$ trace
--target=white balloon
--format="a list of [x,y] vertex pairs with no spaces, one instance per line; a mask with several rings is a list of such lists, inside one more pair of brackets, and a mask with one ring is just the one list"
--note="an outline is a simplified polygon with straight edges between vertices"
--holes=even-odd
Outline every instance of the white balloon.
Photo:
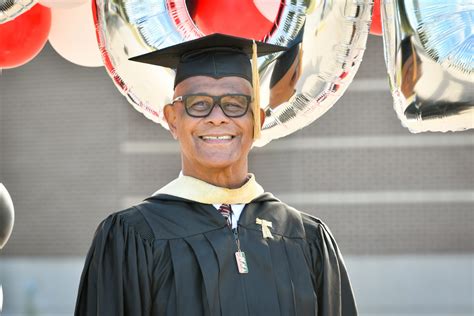
[[79,6],[89,1],[85,0],[39,0],[38,2],[42,5],[51,8],[71,8]]
[[101,56],[96,37],[95,28],[93,18],[91,1],[89,0],[83,4],[74,8],[66,9],[56,8],[52,9],[51,29],[49,35],[49,41],[58,54],[69,61],[81,66],[92,67],[96,67],[103,66],[103,62]]

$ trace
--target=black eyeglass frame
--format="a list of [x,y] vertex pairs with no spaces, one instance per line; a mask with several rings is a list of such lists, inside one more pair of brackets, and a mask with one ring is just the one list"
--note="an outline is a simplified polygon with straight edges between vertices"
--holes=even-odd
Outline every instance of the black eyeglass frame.
[[[191,94],[179,96],[172,100],[172,105],[176,102],[183,102],[185,110],[188,115],[192,117],[201,118],[209,116],[213,110],[216,105],[218,105],[226,116],[232,118],[237,118],[242,117],[247,114],[249,107],[250,103],[253,101],[251,95],[241,94],[227,94],[216,96],[203,93],[197,93],[195,94]],[[212,98],[213,102],[213,106],[209,108],[209,112],[204,115],[198,115],[190,114],[186,105],[186,98],[194,96],[204,96]],[[228,97],[237,96],[245,97],[247,101],[247,105],[245,111],[241,114],[236,116],[228,115],[222,106],[221,101],[223,97]]]

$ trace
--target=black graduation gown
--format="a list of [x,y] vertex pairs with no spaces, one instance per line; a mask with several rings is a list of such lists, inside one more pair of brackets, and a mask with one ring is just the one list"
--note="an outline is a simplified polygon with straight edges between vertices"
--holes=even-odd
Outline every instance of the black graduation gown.
[[[226,221],[213,206],[162,194],[149,198],[138,205],[110,216],[102,222],[97,231],[87,257],[80,284],[76,306],[75,315],[115,315],[194,315],[316,315],[347,316],[358,315],[350,283],[344,263],[333,236],[325,224],[316,218],[299,212],[276,199],[270,193],[265,193],[246,205],[238,222],[241,250],[245,252],[249,270],[249,274],[239,274],[234,255],[237,248],[232,232],[226,225]],[[263,239],[260,225],[256,224],[256,217],[273,222],[273,239]]]

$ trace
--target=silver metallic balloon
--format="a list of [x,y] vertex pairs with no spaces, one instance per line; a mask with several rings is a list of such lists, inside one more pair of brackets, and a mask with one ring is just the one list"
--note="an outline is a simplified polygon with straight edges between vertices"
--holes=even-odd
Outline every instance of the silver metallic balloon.
[[0,250],[4,247],[8,240],[11,234],[13,228],[14,222],[14,210],[13,203],[9,194],[7,190],[4,185],[0,182]]
[[438,131],[456,131],[474,128],[474,0],[385,0],[382,7],[383,32],[386,63],[396,112],[403,125],[413,132]]
[[0,0],[0,24],[7,22],[13,19],[26,11],[36,4],[36,1],[32,0]]
[[[353,79],[359,67],[365,50],[369,27],[371,22],[372,0],[352,0],[329,1],[319,0],[312,3],[313,9],[306,11],[304,27],[299,59],[300,76],[296,83],[287,83],[287,89],[294,86],[294,92],[290,98],[278,98],[279,91],[273,91],[277,84],[272,89],[264,90],[262,94],[266,92],[269,106],[265,108],[266,116],[261,139],[256,141],[255,146],[262,146],[273,140],[290,134],[312,123],[330,109],[343,94]],[[262,80],[264,86],[268,82],[268,73],[272,71],[271,64]],[[282,41],[276,41],[277,44],[287,44]],[[285,29],[281,28],[281,33],[286,33]]]
[[[257,141],[256,146],[262,146],[274,139],[287,135],[308,125],[326,112],[339,98],[352,80],[360,64],[365,48],[371,16],[372,0],[273,0],[280,7],[279,18],[273,29],[265,38],[266,42],[294,48],[287,54],[274,54],[259,58],[258,65],[261,78],[261,106],[265,109],[266,117],[261,139]],[[193,39],[204,35],[191,18],[190,7],[197,1],[175,0],[96,0],[94,12],[99,43],[106,68],[119,89],[133,106],[148,118],[167,127],[163,117],[162,108],[172,99],[174,72],[164,68],[131,62],[128,58]]]

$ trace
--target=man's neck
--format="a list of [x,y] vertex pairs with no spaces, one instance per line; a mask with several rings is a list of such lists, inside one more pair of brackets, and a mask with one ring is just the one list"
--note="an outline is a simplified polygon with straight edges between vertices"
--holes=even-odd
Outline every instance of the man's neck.
[[247,169],[243,170],[235,171],[230,168],[221,170],[206,170],[206,172],[202,172],[199,170],[189,170],[183,165],[183,175],[193,177],[200,180],[218,187],[226,188],[230,189],[234,189],[242,187],[248,180],[249,176]]
[[259,196],[264,192],[263,188],[256,182],[255,178],[252,174],[248,174],[249,178],[243,185],[237,188],[227,188],[211,184],[193,176],[186,176],[183,171],[179,177],[158,190],[154,195],[165,194],[170,195],[205,204],[247,204]]

